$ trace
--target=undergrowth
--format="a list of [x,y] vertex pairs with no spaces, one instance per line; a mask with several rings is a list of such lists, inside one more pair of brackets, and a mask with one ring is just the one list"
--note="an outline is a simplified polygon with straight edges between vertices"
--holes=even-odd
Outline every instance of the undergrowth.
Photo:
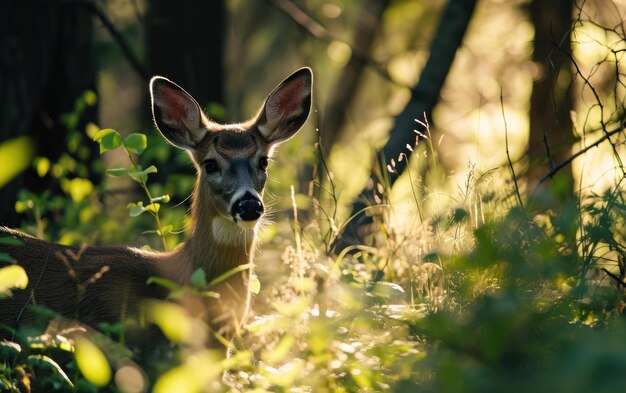
[[[16,392],[118,391],[123,392],[277,391],[308,392],[396,391],[401,392],[484,392],[488,391],[615,392],[626,382],[626,359],[621,348],[626,337],[626,326],[622,317],[626,268],[625,226],[626,196],[621,181],[603,194],[585,194],[569,200],[553,199],[547,188],[541,206],[519,208],[509,192],[494,192],[493,179],[507,174],[477,175],[470,166],[465,186],[444,207],[429,215],[425,201],[437,197],[425,187],[413,191],[412,219],[402,226],[393,224],[393,206],[376,210],[372,239],[345,252],[331,253],[331,243],[344,222],[335,215],[331,226],[326,213],[335,206],[312,208],[305,223],[298,218],[297,196],[292,194],[293,211],[274,226],[255,261],[261,284],[251,319],[233,345],[230,358],[223,360],[192,337],[176,336],[180,325],[192,324],[208,335],[208,329],[174,304],[160,308],[153,321],[171,340],[151,356],[141,357],[124,346],[119,333],[125,326],[100,326],[101,334],[76,339],[75,331],[26,329],[15,333],[16,341],[0,343],[0,390]],[[26,214],[23,229],[50,239],[78,245],[119,240],[119,219],[107,216],[103,207],[108,185],[93,185],[70,168],[54,173],[42,170],[42,175],[56,176],[67,194],[66,198],[22,193],[16,207]],[[171,184],[148,181],[158,167],[141,168],[146,159],[155,157],[145,136],[137,133],[123,139],[116,131],[93,129],[86,134],[101,145],[101,152],[121,148],[129,155],[126,167],[108,170],[109,176],[130,176],[145,193],[127,198],[129,221],[121,232],[141,231],[146,246],[174,249],[180,241],[184,207],[162,208],[171,198],[165,191],[179,188]],[[199,290],[207,286],[200,271],[192,281]],[[49,321],[54,314],[39,307],[38,318]],[[413,172],[411,187],[422,184]]]

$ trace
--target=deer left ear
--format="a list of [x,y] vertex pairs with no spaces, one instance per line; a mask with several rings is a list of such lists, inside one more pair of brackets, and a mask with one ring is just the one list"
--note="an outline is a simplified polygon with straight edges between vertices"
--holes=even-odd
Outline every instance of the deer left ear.
[[261,135],[271,144],[279,143],[287,140],[297,133],[307,119],[311,106],[312,72],[310,68],[303,68],[296,71],[277,86],[267,98],[261,110],[257,123],[257,127]]

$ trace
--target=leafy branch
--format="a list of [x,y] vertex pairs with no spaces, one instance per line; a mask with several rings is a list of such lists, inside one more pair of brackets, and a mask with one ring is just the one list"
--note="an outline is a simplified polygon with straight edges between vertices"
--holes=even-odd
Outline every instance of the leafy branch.
[[112,129],[102,129],[93,136],[93,140],[100,144],[100,154],[122,147],[128,156],[131,163],[128,168],[123,167],[105,170],[108,176],[115,177],[119,177],[127,175],[134,181],[140,185],[148,199],[149,203],[145,207],[142,201],[134,202],[128,204],[129,214],[133,218],[147,212],[154,217],[156,225],[156,231],[149,231],[144,233],[156,233],[161,239],[164,249],[168,250],[165,233],[171,231],[171,226],[163,226],[159,214],[161,203],[168,203],[170,199],[169,195],[153,196],[148,187],[148,174],[157,173],[157,168],[152,165],[144,169],[133,159],[133,154],[140,155],[144,152],[147,147],[147,139],[144,134],[136,133],[131,134],[124,138],[116,131]]

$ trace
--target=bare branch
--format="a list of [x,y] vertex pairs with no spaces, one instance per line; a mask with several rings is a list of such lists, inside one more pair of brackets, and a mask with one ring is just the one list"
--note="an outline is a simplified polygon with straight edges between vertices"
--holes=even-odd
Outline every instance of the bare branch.
[[546,174],[539,180],[539,184],[554,176],[557,172],[565,167],[578,157],[584,154],[593,148],[598,146],[604,141],[608,139],[612,136],[618,133],[623,131],[626,127],[626,122],[617,128],[613,130],[605,132],[604,135],[595,142],[593,144],[589,145],[577,152],[561,163],[557,165]]
[[326,42],[330,42],[335,41],[340,42],[350,47],[353,56],[369,65],[380,75],[385,79],[399,86],[409,88],[411,87],[393,79],[391,75],[387,71],[386,67],[373,60],[366,51],[359,47],[351,45],[337,35],[327,29],[315,20],[291,1],[287,0],[266,0],[271,4],[291,18],[295,22],[314,37]]
[[626,283],[618,276],[612,273],[607,269],[606,268],[602,268],[602,271],[610,277],[614,279],[621,287],[626,288]]
[[146,81],[150,79],[150,76],[138,58],[134,53],[120,31],[117,28],[98,2],[94,1],[85,1],[87,2],[77,1],[76,4],[84,4],[98,18],[119,46],[121,51],[129,62],[131,66],[136,72],[140,76]]

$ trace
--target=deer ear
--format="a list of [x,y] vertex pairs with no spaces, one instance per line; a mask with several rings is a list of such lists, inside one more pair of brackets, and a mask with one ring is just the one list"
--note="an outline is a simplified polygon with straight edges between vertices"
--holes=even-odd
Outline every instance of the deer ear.
[[312,72],[310,68],[302,68],[291,75],[278,85],[267,98],[260,112],[257,127],[261,135],[271,144],[280,143],[292,137],[302,126],[306,120],[310,111],[311,103],[312,77]]
[[163,77],[155,76],[150,80],[150,90],[152,105],[153,118],[157,128],[161,133],[169,142],[178,147],[189,150],[195,149],[197,145],[204,137],[208,133],[207,128],[208,120],[196,100],[183,89],[173,82]]

